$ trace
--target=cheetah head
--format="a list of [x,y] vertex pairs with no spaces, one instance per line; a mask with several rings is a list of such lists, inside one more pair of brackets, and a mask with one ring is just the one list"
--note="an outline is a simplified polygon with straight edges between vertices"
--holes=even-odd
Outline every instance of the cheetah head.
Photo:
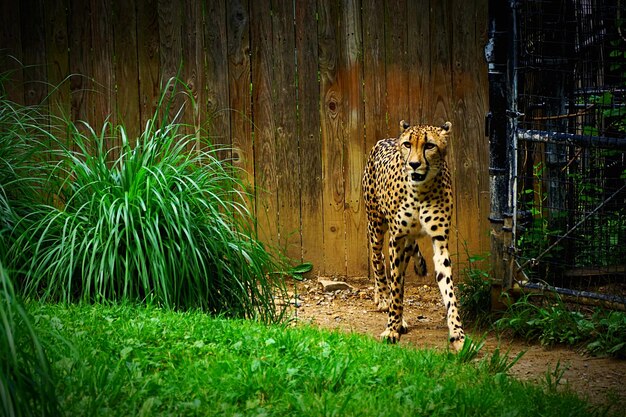
[[397,140],[397,144],[403,158],[407,175],[410,182],[416,185],[426,182],[435,177],[445,162],[447,143],[448,136],[451,130],[451,122],[446,122],[440,127],[425,125],[421,125],[411,126],[403,120],[399,123],[402,131]]

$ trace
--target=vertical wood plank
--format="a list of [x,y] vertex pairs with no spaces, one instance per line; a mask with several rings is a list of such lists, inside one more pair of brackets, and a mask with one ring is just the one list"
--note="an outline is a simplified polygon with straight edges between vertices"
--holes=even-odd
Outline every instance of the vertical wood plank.
[[323,182],[324,244],[324,274],[347,275],[345,255],[345,226],[344,211],[345,202],[344,159],[345,147],[340,115],[343,110],[343,93],[339,79],[339,65],[338,56],[341,46],[337,33],[337,28],[341,18],[339,5],[335,2],[328,0],[319,0],[318,5],[318,34],[319,56],[320,90],[321,97],[320,104],[320,115],[322,142]]
[[[484,115],[486,111],[487,89],[485,61],[475,59],[483,49],[476,40],[477,28],[464,23],[468,21],[479,22],[478,3],[484,3],[484,0],[477,0],[457,4],[452,13],[454,33],[452,47],[453,60],[452,65],[454,110],[456,126],[454,130],[455,151],[454,160],[456,167],[455,183],[456,187],[457,227],[459,237],[460,265],[467,262],[466,255],[478,255],[485,249],[487,233],[486,222],[481,220],[481,193],[488,189],[488,179],[481,167],[487,162],[488,158],[485,152],[488,148],[482,133],[484,129]],[[482,16],[482,21],[486,21],[486,16]]]
[[296,2],[296,36],[298,88],[297,92],[298,102],[298,126],[301,172],[302,228],[302,259],[313,264],[313,271],[319,274],[323,270],[324,250],[324,232],[322,212],[322,151],[320,131],[320,87],[318,81],[318,57],[317,24],[316,17],[317,11],[316,2],[309,1],[305,2]]
[[[437,124],[433,114],[430,109],[430,98],[432,94],[430,42],[430,0],[417,0],[412,1],[407,11],[407,34],[410,41],[407,49],[408,73],[408,89],[409,95],[408,102],[411,124]],[[429,272],[435,271],[432,262],[433,253],[431,240],[427,238],[420,238],[418,242],[422,254],[426,260]],[[414,268],[408,267],[407,274],[408,279],[416,279]],[[431,284],[434,277],[430,276],[423,279],[420,283]]]
[[187,117],[191,109],[183,108],[185,105],[185,98],[178,83],[181,79],[181,74],[180,67],[182,60],[182,33],[181,29],[182,23],[183,0],[158,0],[159,44],[160,70],[161,74],[160,80],[161,88],[165,88],[169,81],[173,79],[176,81],[169,84],[168,88],[165,92],[169,109],[168,115],[168,120],[173,120],[182,109],[184,112],[182,118],[179,114],[178,122],[188,122]]
[[489,88],[487,64],[485,60],[475,58],[484,56],[484,47],[487,43],[488,17],[488,0],[475,0],[475,9],[474,41],[473,48],[474,54],[468,57],[473,61],[477,67],[474,71],[477,90],[471,102],[475,102],[472,110],[478,118],[478,128],[475,139],[477,147],[477,172],[479,180],[479,209],[478,213],[479,221],[479,254],[487,254],[490,249],[490,230],[491,226],[488,219],[488,214],[490,210],[490,188],[488,171],[489,161],[489,147],[488,138],[484,136],[485,126],[485,116],[489,109]]
[[[208,133],[212,143],[217,146],[230,148],[232,144],[230,134],[229,87],[229,76],[227,50],[226,6],[224,1],[209,1],[205,4],[203,32],[205,49],[205,71],[204,82],[206,93],[206,97],[203,104],[203,108],[206,113],[206,120]],[[223,158],[230,160],[233,153],[229,150],[222,153]]]
[[0,1],[0,51],[0,73],[7,77],[6,81],[3,85],[9,100],[19,103],[23,103],[24,99],[22,59],[21,23],[21,14],[19,1]]
[[124,126],[130,140],[137,138],[142,127],[141,122],[140,100],[138,52],[138,38],[137,29],[138,21],[136,13],[136,0],[130,0],[122,2],[113,1],[113,20],[115,67],[115,113],[117,122]]
[[250,80],[250,46],[248,0],[227,1],[226,9],[227,15],[228,63],[229,95],[231,114],[231,122],[230,126],[233,150],[233,165],[243,170],[246,183],[254,187],[254,152],[251,135],[251,120],[252,114],[251,109]]
[[273,37],[270,5],[264,2],[252,2],[250,27],[252,52],[251,58],[252,80],[252,93],[254,132],[254,170],[256,194],[256,211],[259,236],[265,242],[274,246],[278,245],[278,198],[277,167],[276,154],[277,150],[275,141],[276,121],[273,104],[275,97],[273,92],[274,80],[274,61],[277,57],[273,55]]
[[433,122],[431,119],[432,115],[428,112],[428,103],[430,92],[430,70],[431,66],[430,53],[430,18],[429,14],[430,6],[430,0],[413,0],[407,12],[407,35],[409,40],[409,45],[407,50],[408,70],[409,111],[412,124],[428,124]]
[[364,213],[364,204],[362,200],[361,182],[366,156],[364,129],[363,74],[363,49],[361,15],[361,0],[347,0],[342,3],[341,39],[340,62],[341,85],[343,92],[343,103],[341,116],[345,146],[345,160],[344,165],[345,189],[346,255],[346,268],[351,274],[364,276],[368,274],[367,237],[367,225]]
[[144,130],[149,119],[154,116],[159,98],[160,92],[160,63],[159,40],[159,25],[157,0],[137,0],[137,42],[138,46],[137,53],[139,88],[140,132]]
[[45,16],[47,75],[47,80],[50,87],[50,114],[56,117],[70,117],[70,86],[69,82],[66,78],[69,74],[68,41],[68,29],[67,25],[69,5],[69,0],[60,0],[55,2],[45,2]]
[[287,256],[298,262],[302,261],[300,224],[301,218],[300,179],[302,175],[298,152],[298,139],[296,135],[296,114],[297,108],[295,78],[296,74],[295,57],[294,1],[290,0],[274,0],[272,4],[273,64],[273,101],[275,120],[276,169],[277,181],[278,218],[279,246],[286,249]]
[[408,40],[407,35],[407,2],[403,0],[394,0],[385,3],[385,38],[387,107],[390,136],[395,137],[398,133],[400,120],[404,119],[414,124],[414,118],[409,112],[409,71],[407,59]]
[[[115,80],[114,78],[115,72],[113,65],[113,46],[114,42],[112,29],[110,0],[92,0],[92,12],[90,16],[92,31],[91,46],[92,72],[94,87],[94,101],[89,122],[96,132],[100,132],[107,117],[112,123],[116,122],[113,112],[113,103]],[[107,148],[114,148],[119,144],[113,143],[109,143]]]
[[[364,81],[365,131],[366,148],[365,153],[366,157],[378,140],[391,136],[390,128],[387,122],[388,112],[387,103],[386,70],[385,17],[384,8],[382,14],[380,1],[374,0],[363,0],[362,12],[363,30]],[[371,250],[368,246],[367,256],[368,262]],[[367,222],[366,214],[363,213],[364,221]],[[363,238],[369,240],[365,231]]]
[[458,207],[458,191],[456,186],[458,159],[458,146],[456,142],[459,134],[459,128],[457,119],[453,118],[452,91],[452,70],[451,65],[452,55],[452,32],[450,10],[456,6],[451,0],[431,2],[430,15],[430,34],[431,46],[430,50],[431,62],[431,81],[430,98],[428,108],[430,116],[430,124],[437,125],[442,124],[448,120],[452,122],[452,136],[448,143],[448,152],[447,159],[452,177],[453,192],[455,197],[455,202],[450,233],[449,251],[453,260],[454,272],[456,277],[458,270],[458,222],[456,214]]
[[364,85],[365,119],[366,153],[374,146],[378,140],[389,137],[389,129],[387,125],[387,104],[386,95],[387,91],[385,77],[380,75],[385,74],[386,53],[385,48],[385,25],[384,14],[380,10],[380,2],[375,0],[363,0],[363,24]]
[[[38,105],[42,104],[48,93],[46,82],[47,78],[46,59],[45,29],[43,11],[43,2],[40,0],[26,0],[20,2],[21,8],[20,14],[21,18],[21,24],[22,60],[24,67],[23,71],[24,77],[24,103],[27,105]],[[45,106],[47,111],[48,104],[46,101]]]
[[70,2],[69,36],[70,52],[70,62],[69,66],[71,75],[70,81],[71,101],[71,119],[74,121],[89,121],[90,111],[93,107],[93,84],[91,76],[92,70],[90,56],[91,20],[85,17],[90,16],[91,10],[90,5],[86,2]]
[[195,134],[199,146],[200,130],[205,119],[205,113],[201,109],[201,104],[205,99],[202,64],[203,60],[202,29],[202,16],[201,3],[197,1],[184,1],[182,24],[182,60],[181,77],[186,86],[187,90],[185,95],[186,99],[184,121],[190,125],[190,133]]

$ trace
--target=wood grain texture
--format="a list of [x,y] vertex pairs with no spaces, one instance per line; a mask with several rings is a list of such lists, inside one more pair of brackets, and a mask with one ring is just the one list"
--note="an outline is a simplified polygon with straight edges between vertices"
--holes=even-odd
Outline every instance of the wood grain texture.
[[344,216],[346,224],[346,268],[354,274],[359,275],[366,275],[368,271],[368,259],[366,255],[368,246],[367,235],[367,223],[365,218],[361,187],[362,174],[365,163],[367,151],[365,147],[364,116],[363,85],[363,50],[361,12],[361,0],[350,0],[343,3],[342,12],[342,20],[338,29],[341,42],[339,61],[340,86],[344,93],[340,116],[345,146],[344,172],[345,192],[345,212]]
[[186,103],[185,97],[181,92],[184,87],[179,85],[177,81],[182,80],[181,68],[183,64],[182,43],[182,33],[181,29],[183,16],[183,0],[158,0],[159,47],[160,69],[160,85],[163,89],[170,82],[165,94],[168,106],[164,110],[168,111],[168,120],[175,120],[176,115],[182,110],[186,110],[177,121],[180,122],[189,123],[189,109],[183,109]]
[[[110,0],[92,0],[91,24],[92,32],[91,44],[92,74],[94,89],[94,99],[89,122],[96,132],[100,132],[107,118],[111,123],[116,124],[116,115],[113,111],[114,107],[115,74],[114,63],[114,41],[111,10],[112,6]],[[113,149],[121,145],[115,141],[108,141],[108,148]]]
[[252,118],[250,87],[250,46],[248,1],[233,0],[226,3],[227,22],[229,99],[231,112],[231,122],[230,126],[233,151],[232,158],[234,165],[242,170],[247,185],[254,186],[254,150],[251,132]]
[[487,225],[481,220],[480,205],[481,192],[487,184],[486,170],[481,170],[481,165],[486,162],[485,156],[480,150],[487,148],[482,134],[484,130],[482,113],[486,112],[485,99],[487,94],[485,78],[480,75],[486,70],[472,61],[479,52],[475,29],[462,23],[468,20],[475,20],[476,7],[475,0],[456,4],[452,14],[453,41],[452,46],[452,68],[453,90],[452,95],[454,114],[454,154],[456,203],[458,243],[458,250],[474,255],[480,254],[484,247],[484,242],[488,229],[481,229]]
[[[486,39],[487,1],[379,0],[258,1],[220,0],[197,2],[182,0],[77,1],[7,0],[0,3],[0,48],[6,49],[0,60],[0,71],[14,71],[5,87],[10,98],[32,103],[42,100],[55,88],[48,101],[53,114],[69,114],[74,121],[84,120],[97,127],[108,117],[123,123],[131,137],[136,136],[153,116],[161,94],[162,83],[177,75],[190,89],[183,122],[190,124],[189,134],[206,127],[213,143],[233,149],[219,154],[239,169],[254,198],[250,207],[258,216],[261,235],[267,243],[284,247],[295,261],[313,261],[315,272],[327,275],[364,275],[368,273],[366,221],[362,206],[360,185],[365,158],[378,139],[397,135],[399,119],[436,125],[450,119],[454,125],[448,159],[453,176],[456,206],[451,246],[457,270],[465,257],[465,242],[471,254],[484,253],[489,247],[487,214],[489,210],[487,141],[482,136],[487,100],[487,74],[482,52]],[[167,92],[172,100],[170,118],[188,97],[178,88]],[[426,258],[431,257],[430,242],[421,242]],[[24,70],[18,61],[35,64]],[[61,83],[70,74],[69,82]]]
[[380,2],[375,0],[363,0],[362,8],[363,12],[362,16],[363,24],[364,90],[366,151],[368,152],[375,145],[378,140],[389,137],[390,133],[387,124],[387,94],[386,79],[384,75],[386,70],[385,27],[384,13],[380,11]]
[[185,110],[183,119],[184,123],[190,125],[186,132],[195,136],[195,147],[200,146],[201,129],[204,123],[206,113],[201,111],[202,103],[205,99],[204,85],[202,29],[202,14],[201,3],[196,1],[184,1],[182,6],[181,37],[181,48],[182,64],[180,68],[180,77],[186,90],[183,96],[185,100]]
[[321,134],[322,134],[324,240],[324,269],[322,273],[329,275],[347,275],[345,238],[346,228],[344,215],[345,211],[345,192],[344,169],[345,147],[341,115],[344,110],[343,91],[340,82],[339,66],[340,40],[337,33],[341,17],[341,10],[338,3],[331,1],[318,1],[318,37],[319,53]]
[[302,250],[302,260],[313,263],[313,271],[317,273],[323,270],[324,248],[324,232],[322,212],[322,151],[320,131],[320,113],[319,109],[320,95],[318,80],[318,54],[317,23],[316,19],[317,7],[316,2],[296,2],[295,19],[296,42],[298,111],[297,126],[299,148],[301,196]]
[[[205,74],[203,78],[205,86],[205,99],[199,103],[205,113],[205,121],[211,143],[219,147],[230,148],[232,144],[230,130],[229,89],[229,72],[227,54],[227,26],[226,6],[224,2],[207,2],[203,15],[204,19],[203,31],[205,50]],[[230,149],[220,153],[221,157],[226,160],[231,160],[232,154]]]
[[115,69],[115,114],[117,122],[125,127],[128,137],[132,140],[138,137],[141,128],[139,71],[138,60],[138,42],[136,5],[135,0],[130,0],[123,2],[113,1],[113,13],[112,24],[113,22]]
[[292,0],[273,0],[272,5],[272,23],[273,87],[272,91],[275,122],[276,180],[277,191],[279,247],[284,248],[287,256],[298,262],[302,261],[301,223],[300,179],[302,175],[298,149],[296,114],[297,108],[295,52],[294,4]]
[[70,2],[69,35],[69,67],[71,76],[70,81],[71,103],[71,119],[76,122],[79,121],[88,121],[91,115],[90,111],[93,107],[93,92],[92,72],[93,74],[92,61],[90,58],[91,38],[91,20],[87,18],[91,12],[90,5],[85,2]]
[[385,19],[385,29],[386,95],[389,129],[389,136],[394,137],[398,134],[400,119],[413,122],[414,118],[409,112],[409,97],[410,93],[409,78],[408,47],[409,41],[407,27],[407,0],[394,0],[385,3],[384,13]]
[[[448,143],[448,153],[447,157],[452,177],[453,193],[456,192],[457,167],[456,163],[459,150],[457,140],[459,133],[459,121],[453,116],[451,64],[452,58],[452,31],[450,10],[455,6],[451,0],[444,1],[432,1],[430,9],[430,56],[431,60],[429,101],[427,106],[428,112],[429,124],[438,125],[442,124],[446,121],[452,121],[452,136]],[[455,205],[452,218],[452,225],[450,229],[450,236],[449,249],[453,262],[455,277],[458,272],[458,223],[456,214],[459,200],[455,199]]]
[[409,40],[407,51],[407,60],[409,103],[409,111],[411,123],[416,124],[427,124],[432,123],[432,117],[428,108],[431,85],[430,78],[431,59],[430,54],[430,0],[414,0],[409,3],[407,10],[407,35]]
[[137,51],[139,82],[139,96],[140,132],[144,129],[148,120],[154,116],[160,95],[160,66],[159,29],[157,0],[138,0],[137,5],[137,41],[138,47]]
[[[478,254],[487,254],[490,249],[490,240],[489,233],[491,225],[488,219],[488,214],[490,210],[490,189],[488,168],[489,164],[489,148],[488,137],[484,137],[485,125],[485,116],[489,110],[489,86],[487,62],[483,59],[476,59],[477,55],[483,57],[484,47],[488,41],[488,0],[475,0],[474,15],[468,19],[475,19],[473,54],[469,54],[468,58],[474,65],[473,71],[475,75],[476,93],[468,99],[470,114],[477,118],[478,129],[475,133],[475,146],[477,162],[476,171],[478,175],[479,210],[477,214],[479,219],[479,229],[478,238],[480,242]],[[485,271],[489,265],[484,265]]]
[[[274,75],[273,37],[270,5],[263,2],[252,2],[250,28],[251,38],[256,41],[251,43],[252,49],[251,60],[254,143],[254,182],[256,189],[256,210],[259,235],[262,240],[274,246],[278,246],[278,189],[276,152],[276,117],[274,106]],[[289,166],[283,166],[282,170],[287,170]]]
[[[366,157],[377,141],[391,136],[389,126],[387,122],[388,111],[387,106],[386,67],[385,19],[384,8],[382,14],[380,2],[376,0],[363,0],[362,6],[363,38],[364,105],[365,147],[364,157]],[[367,232],[361,237],[368,242]],[[370,254],[370,247],[366,252],[368,261]],[[366,222],[366,214],[363,213],[364,218]]]

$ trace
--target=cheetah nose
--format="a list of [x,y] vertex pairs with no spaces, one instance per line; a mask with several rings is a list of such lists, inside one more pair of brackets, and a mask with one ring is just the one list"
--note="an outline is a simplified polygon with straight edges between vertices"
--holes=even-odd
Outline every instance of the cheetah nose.
[[415,170],[420,167],[421,163],[419,162],[409,162],[409,165]]

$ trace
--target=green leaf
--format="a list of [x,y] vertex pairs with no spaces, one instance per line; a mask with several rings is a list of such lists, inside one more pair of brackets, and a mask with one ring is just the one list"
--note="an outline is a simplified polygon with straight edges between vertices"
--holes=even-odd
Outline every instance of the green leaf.
[[296,274],[300,275],[309,272],[313,269],[313,264],[309,262],[305,262],[292,268],[289,270],[289,274]]

